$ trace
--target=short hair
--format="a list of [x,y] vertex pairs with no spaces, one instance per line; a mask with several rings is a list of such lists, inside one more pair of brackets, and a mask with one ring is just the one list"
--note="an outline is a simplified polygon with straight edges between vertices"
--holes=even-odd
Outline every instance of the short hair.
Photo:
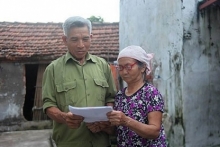
[[92,25],[90,20],[83,18],[79,16],[72,16],[74,17],[70,17],[67,19],[66,20],[63,24],[62,26],[63,28],[64,35],[65,35],[67,36],[70,30],[75,27],[82,27],[87,26],[90,34],[91,34],[92,30]]

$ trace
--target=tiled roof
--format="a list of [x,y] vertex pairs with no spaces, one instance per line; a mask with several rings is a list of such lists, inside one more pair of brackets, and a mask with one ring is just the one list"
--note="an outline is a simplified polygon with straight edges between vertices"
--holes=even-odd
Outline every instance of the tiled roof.
[[[62,33],[63,35],[62,27],[62,23],[31,23],[9,22],[0,22],[0,60],[15,61],[49,61],[55,59],[60,56],[66,53],[67,50],[62,41]],[[93,24],[93,29],[92,31],[93,35],[92,44],[89,52],[93,54],[104,58],[108,61],[112,61],[116,60],[119,49],[119,23],[104,23],[100,24]]]

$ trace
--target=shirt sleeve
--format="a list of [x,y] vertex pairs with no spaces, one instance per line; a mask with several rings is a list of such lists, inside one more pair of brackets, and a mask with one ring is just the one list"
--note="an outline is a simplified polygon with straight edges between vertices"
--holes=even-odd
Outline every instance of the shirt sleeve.
[[147,108],[148,112],[157,111],[165,112],[164,111],[164,101],[161,94],[160,93],[157,88],[152,86],[152,87],[147,90],[150,90],[146,93],[147,95]]
[[43,75],[42,86],[42,92],[43,108],[43,112],[45,113],[46,108],[54,106],[55,107],[57,107],[56,103],[55,94],[55,86],[54,82],[53,67],[52,65],[49,65],[46,69]]
[[105,102],[107,103],[111,103],[110,102],[114,103],[116,92],[117,92],[116,87],[113,76],[111,70],[110,66],[111,65],[107,64],[107,69],[106,76],[109,87],[108,86],[106,94],[106,98]]

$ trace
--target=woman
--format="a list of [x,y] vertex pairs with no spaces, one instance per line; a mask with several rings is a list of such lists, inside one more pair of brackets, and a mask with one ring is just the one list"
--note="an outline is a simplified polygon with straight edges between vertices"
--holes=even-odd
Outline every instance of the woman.
[[150,61],[153,57],[153,54],[148,54],[139,46],[128,46],[122,50],[119,54],[117,59],[118,63],[117,68],[122,79],[127,83],[127,87],[124,88],[118,92],[116,96],[115,101],[114,111],[107,113],[108,118],[112,125],[115,125],[117,129],[117,143],[118,147],[166,147],[166,143],[165,132],[162,123],[162,116],[164,104],[163,98],[157,88],[150,84],[145,79],[147,74],[150,73]]

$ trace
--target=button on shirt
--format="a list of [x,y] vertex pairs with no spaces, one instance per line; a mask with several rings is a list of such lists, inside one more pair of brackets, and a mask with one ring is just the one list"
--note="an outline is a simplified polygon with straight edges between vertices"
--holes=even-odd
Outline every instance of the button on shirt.
[[[72,57],[69,52],[63,56],[52,62],[46,69],[44,73],[43,80],[42,96],[44,104],[43,106],[44,112],[46,108],[54,106],[58,108],[64,112],[68,112],[68,106],[71,105],[76,107],[97,106],[103,106],[109,102],[114,102],[114,99],[116,91],[115,84],[111,72],[109,65],[105,60],[96,56],[89,54],[87,54],[85,62],[82,66],[79,62]],[[101,147],[109,145],[109,140],[108,136],[105,132],[93,133],[85,126],[85,123],[82,123],[78,129],[70,129],[67,125],[58,123],[54,121],[53,132],[53,137],[58,147],[71,147],[69,146],[80,147],[84,146],[87,147]]]

